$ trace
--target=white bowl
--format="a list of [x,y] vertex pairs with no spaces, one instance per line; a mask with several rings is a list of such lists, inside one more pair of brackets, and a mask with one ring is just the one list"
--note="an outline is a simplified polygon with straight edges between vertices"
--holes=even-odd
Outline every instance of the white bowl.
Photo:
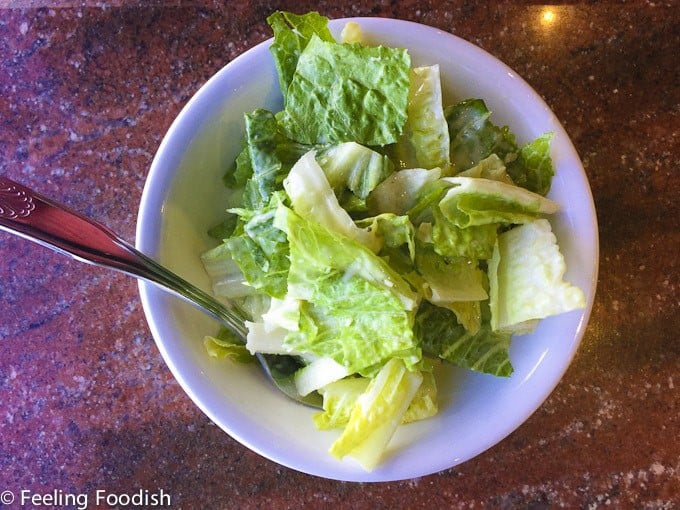
[[[597,224],[592,197],[582,165],[565,131],[545,103],[515,72],[481,49],[446,32],[410,22],[375,18],[355,18],[373,41],[409,49],[414,65],[440,64],[447,103],[471,97],[484,98],[497,125],[508,124],[522,143],[550,130],[554,132],[552,151],[556,172],[550,197],[562,205],[562,211],[550,219],[569,268],[565,278],[585,290],[587,308],[544,320],[533,334],[514,339],[510,354],[516,372],[507,380],[446,366],[438,375],[440,413],[434,418],[401,427],[390,444],[382,465],[368,473],[351,460],[338,461],[326,453],[338,432],[317,432],[312,421],[313,411],[281,396],[260,372],[257,365],[242,365],[208,358],[201,341],[204,335],[216,332],[217,324],[194,308],[145,283],[140,284],[141,299],[153,336],[168,366],[185,391],[215,424],[241,443],[269,459],[299,471],[333,479],[353,481],[385,481],[419,477],[454,466],[483,452],[515,430],[542,404],[560,380],[573,357],[583,335],[595,293],[598,262]],[[222,217],[226,192],[220,184],[222,175],[238,153],[243,130],[243,113],[262,107],[275,111],[281,108],[279,88],[267,41],[249,50],[223,68],[195,94],[172,125],[153,162],[143,194],[137,229],[137,247],[207,291],[210,287],[198,255],[212,244],[205,231]],[[337,36],[348,19],[331,21],[331,29]]]

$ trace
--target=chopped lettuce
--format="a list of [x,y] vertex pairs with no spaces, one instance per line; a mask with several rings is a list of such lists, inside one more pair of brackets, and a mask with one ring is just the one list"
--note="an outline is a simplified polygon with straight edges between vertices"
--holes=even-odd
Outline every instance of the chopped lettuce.
[[480,225],[474,225],[463,228],[458,226],[455,221],[446,214],[437,206],[433,212],[433,219],[432,238],[436,252],[443,256],[452,257],[464,257],[474,259],[489,259],[492,255],[499,225],[495,223]]
[[408,100],[408,116],[405,131],[395,148],[397,156],[407,168],[416,167],[431,169],[436,167],[442,169],[447,175],[450,164],[450,144],[448,127],[442,104],[442,92],[438,65],[413,68],[410,75],[411,81]]
[[317,162],[314,151],[310,151],[295,164],[284,181],[284,187],[290,198],[293,209],[304,218],[313,220],[333,231],[338,232],[369,247],[372,251],[376,252],[380,249],[379,240],[372,232],[358,227],[349,214],[340,204],[323,170]]
[[481,178],[503,182],[511,185],[515,184],[506,170],[506,167],[502,160],[495,154],[492,154],[473,167],[457,174],[458,177],[470,177]]
[[405,248],[408,255],[412,262],[415,258],[415,229],[408,216],[399,216],[389,213],[386,213],[375,216],[366,218],[362,220],[357,220],[357,225],[366,229],[376,236],[381,246],[380,254],[385,255],[394,254],[395,249]]
[[526,322],[585,307],[585,296],[580,289],[562,280],[567,267],[560,252],[549,222],[543,218],[512,229],[499,235],[489,267],[491,322],[494,331],[501,330],[526,332]]
[[547,198],[554,172],[550,151],[552,132],[520,145],[508,127],[495,126],[484,100],[474,98],[444,106],[438,64],[413,69],[407,50],[371,44],[358,23],[348,23],[337,43],[328,28],[328,19],[314,12],[303,15],[277,11],[267,19],[275,34],[271,47],[285,109],[274,113],[260,108],[246,114],[243,148],[222,181],[232,190],[225,220],[210,231],[219,244],[201,255],[215,294],[227,299],[248,318],[246,344],[223,331],[203,341],[210,357],[247,361],[257,354],[280,366],[300,395],[323,395],[323,411],[313,416],[317,429],[343,429],[329,451],[337,458],[353,457],[368,471],[378,465],[398,425],[435,416],[439,405],[433,364],[448,363],[490,375],[508,378],[514,370],[508,353],[512,336],[531,331],[541,318],[586,306],[583,291],[564,281],[565,265],[546,217],[558,211],[558,205]]
[[[318,391],[323,397],[323,411],[315,414],[313,418],[318,429],[325,430],[344,427],[348,424],[352,410],[357,400],[367,389],[371,379],[364,377],[351,377],[338,380],[324,386]],[[421,372],[423,380],[412,400],[401,422],[408,423],[425,419],[437,414],[438,410],[437,393],[437,386],[433,372],[429,371]]]
[[448,125],[451,144],[450,149],[451,163],[456,173],[469,169],[492,154],[496,154],[505,162],[515,159],[518,151],[514,135],[510,132],[508,127],[499,128],[489,120],[491,113],[482,99],[469,99],[445,108],[445,115]]
[[558,211],[559,207],[556,203],[542,196],[524,189],[503,182],[481,178],[459,177],[452,177],[444,179],[453,185],[439,203],[439,210],[459,228],[499,223],[522,223],[535,220],[539,214],[552,214]]
[[274,33],[274,40],[270,48],[277,71],[281,91],[285,101],[289,86],[293,78],[300,56],[314,35],[324,41],[335,41],[328,27],[329,19],[316,12],[312,12],[302,15],[297,15],[290,12],[278,11],[268,17],[267,21]]
[[285,298],[289,264],[288,253],[288,243],[285,234],[274,226],[274,216],[281,196],[274,194],[269,206],[261,211],[239,210],[235,209],[231,211],[240,215],[243,223],[239,233],[227,239],[224,244],[231,254],[233,260],[240,268],[248,284],[257,290],[261,290],[271,297]]
[[348,371],[346,367],[340,364],[330,357],[319,357],[300,369],[295,374],[295,385],[299,395],[305,396],[329,384],[344,378],[348,375]]
[[[318,274],[319,277],[332,276],[332,272],[339,272],[346,280],[356,275],[370,283],[395,295],[406,310],[416,309],[419,298],[417,294],[403,279],[398,273],[391,269],[385,261],[378,257],[365,246],[335,231],[330,230],[318,223],[310,220],[305,220],[280,203],[276,213],[275,226],[286,233],[290,249],[291,272],[288,283],[289,291],[294,290],[294,296],[305,300],[310,293],[314,283],[309,277]],[[297,277],[309,273],[304,279]]]
[[349,421],[351,412],[359,396],[365,392],[371,380],[370,378],[364,377],[348,377],[336,381],[326,385],[318,390],[323,398],[323,411],[316,413],[313,418],[318,429],[323,430],[345,427]]
[[546,195],[550,188],[552,179],[554,172],[550,150],[550,144],[553,134],[547,133],[521,147],[518,158],[508,164],[508,173],[516,184],[541,195]]
[[409,213],[416,205],[421,197],[421,193],[426,187],[436,182],[441,176],[441,169],[437,168],[429,169],[414,168],[397,171],[391,174],[379,184],[375,188],[368,197],[368,211],[375,215],[382,213],[391,213],[402,215]]
[[316,158],[318,163],[323,170],[336,195],[341,196],[344,190],[348,190],[361,199],[366,199],[371,191],[392,173],[394,166],[388,157],[355,142],[345,142],[328,147],[318,152]]
[[517,185],[544,196],[549,191],[554,172],[550,151],[550,143],[553,133],[547,133],[519,148],[514,136],[507,126],[499,127],[490,121],[491,113],[482,99],[468,99],[445,109],[445,116],[448,124],[451,143],[451,162],[456,173],[470,169],[486,158],[495,154],[508,166],[508,174]]
[[276,154],[276,146],[278,142],[279,134],[278,125],[272,113],[261,109],[245,115],[246,137],[248,159],[252,173],[245,186],[244,195],[244,207],[251,209],[260,209],[268,203],[272,192],[280,188],[280,184],[285,174],[283,164]]
[[242,340],[236,337],[228,330],[222,326],[215,336],[205,336],[203,342],[207,353],[212,357],[218,359],[229,359],[241,363],[247,363],[253,361],[253,357],[244,344]]
[[341,42],[349,44],[356,43],[360,43],[360,44],[365,42],[363,31],[359,23],[355,22],[349,22],[348,21],[341,32]]
[[376,467],[394,433],[403,420],[409,406],[422,382],[423,378],[420,372],[409,370],[399,359],[393,358],[388,361],[370,382],[365,392],[358,397],[349,417],[349,421],[341,435],[331,446],[330,453],[340,459],[348,455],[353,458],[369,471]]
[[364,246],[315,222],[304,219],[281,204],[277,213],[276,225],[287,234],[290,247],[290,268],[288,282],[288,296],[301,300],[299,329],[287,335],[285,345],[292,350],[331,358],[348,369],[349,373],[371,373],[376,365],[384,362],[391,357],[399,357],[412,364],[419,354],[412,333],[413,310],[416,305],[417,296],[402,277]]
[[498,376],[511,376],[513,369],[508,353],[511,337],[509,332],[500,332],[492,330],[489,320],[488,306],[482,310],[482,319],[480,327],[476,333],[471,333],[461,324],[457,320],[455,315],[451,310],[425,302],[421,306],[415,319],[415,332],[421,343],[423,352],[431,356],[438,357],[456,365],[483,373],[492,374]]
[[281,124],[290,138],[299,142],[310,144],[345,142],[352,141],[369,146],[380,146],[396,142],[403,130],[407,115],[410,56],[405,50],[383,47],[366,47],[359,44],[343,44],[325,41],[314,35],[300,55],[295,72],[288,87],[285,108],[280,118]]
[[238,298],[256,293],[257,291],[253,286],[249,284],[240,268],[233,259],[231,251],[226,244],[221,244],[205,252],[201,256],[203,266],[212,283],[212,290],[214,295],[225,298]]
[[416,268],[423,277],[426,284],[422,292],[427,299],[435,304],[442,305],[448,303],[466,301],[478,301],[485,300],[488,296],[483,284],[483,273],[476,260],[461,257],[455,258],[446,258],[436,253],[433,246],[429,245],[420,246],[416,253]]

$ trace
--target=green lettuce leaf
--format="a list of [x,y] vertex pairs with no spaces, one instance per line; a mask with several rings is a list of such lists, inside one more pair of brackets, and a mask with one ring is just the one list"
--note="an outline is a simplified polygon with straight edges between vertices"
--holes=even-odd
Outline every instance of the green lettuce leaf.
[[393,173],[374,188],[367,200],[368,212],[373,215],[384,213],[393,213],[399,215],[405,215],[414,208],[421,198],[421,193],[427,186],[431,185],[441,177],[441,172],[440,168],[426,169],[414,168],[400,170]]
[[509,130],[507,126],[501,128],[493,124],[489,119],[491,113],[482,99],[468,99],[445,109],[445,115],[449,128],[449,134],[451,146],[450,151],[451,162],[456,173],[469,169],[492,154],[496,154],[506,163],[515,159],[519,151],[514,136]]
[[270,51],[273,57],[276,68],[280,86],[285,102],[289,86],[292,80],[300,56],[313,36],[325,41],[335,41],[328,27],[329,19],[316,12],[310,12],[302,15],[298,15],[285,11],[276,11],[266,19],[274,34],[274,40],[270,47]]
[[322,430],[345,427],[349,421],[351,412],[357,400],[366,390],[370,382],[370,378],[362,377],[348,377],[329,384],[320,389],[318,389],[323,398],[323,411],[314,414],[313,419],[317,429]]
[[226,244],[222,244],[205,252],[201,255],[201,259],[203,266],[211,281],[213,294],[225,298],[238,298],[256,293],[256,289],[249,284],[240,268],[232,258],[232,253]]
[[481,321],[479,301],[489,298],[484,286],[485,277],[476,260],[460,257],[443,257],[437,253],[432,245],[424,245],[419,242],[416,254],[416,269],[422,278],[420,285],[421,294],[430,302],[453,311],[459,323],[463,325],[467,331],[475,333],[479,330]]
[[286,104],[280,120],[289,138],[307,144],[346,142],[353,141],[366,146],[380,146],[396,142],[403,130],[407,114],[410,58],[406,50],[382,47],[367,47],[356,44],[342,44],[324,41],[313,35],[298,60],[296,69],[289,87]]
[[442,256],[451,257],[464,257],[472,259],[489,259],[492,255],[499,225],[495,223],[469,226],[465,228],[461,228],[438,207],[433,209],[433,220],[432,237],[435,251]]
[[468,99],[445,109],[451,143],[451,161],[456,174],[473,167],[483,160],[494,154],[507,166],[507,171],[515,184],[538,194],[546,195],[550,189],[554,170],[550,153],[550,143],[552,139],[552,133],[546,133],[521,147],[517,143],[515,138],[507,126],[499,127],[492,123],[490,119],[491,114],[482,99]]
[[246,348],[242,340],[237,337],[224,327],[221,327],[215,336],[205,336],[203,341],[207,352],[211,357],[218,359],[229,359],[241,363],[247,363],[253,361],[254,357]]
[[317,162],[323,170],[331,186],[338,197],[342,195],[343,191],[348,190],[361,199],[366,199],[371,191],[393,172],[394,166],[388,157],[355,142],[345,142],[319,150],[316,155]]
[[411,261],[415,260],[415,229],[408,216],[398,216],[394,214],[385,213],[379,215],[362,219],[356,221],[357,227],[364,228],[375,235],[380,241],[381,247],[380,254],[385,255],[393,252],[393,250],[405,247]]
[[503,182],[509,184],[515,184],[514,182],[506,170],[506,167],[502,160],[495,154],[492,154],[481,161],[473,167],[457,174],[458,177],[468,177],[481,178]]
[[349,44],[357,43],[364,44],[367,42],[360,24],[356,22],[350,22],[346,23],[341,32],[341,42]]
[[542,196],[519,187],[502,182],[487,179],[466,177],[450,177],[442,179],[453,185],[439,203],[438,207],[444,216],[460,228],[500,223],[505,224],[523,223],[532,221],[542,214],[553,214],[559,210],[558,204]]
[[335,272],[342,272],[345,278],[357,275],[381,289],[388,290],[397,297],[406,310],[415,310],[419,300],[417,294],[401,276],[389,267],[387,263],[365,246],[341,234],[330,230],[315,222],[305,220],[281,203],[276,211],[275,226],[286,233],[290,247],[290,256],[291,264],[297,264],[297,271],[291,271],[289,279],[296,290],[292,296],[301,299],[307,299],[308,285],[312,285],[313,281],[308,282],[306,278],[297,278],[297,274],[304,275],[306,271],[321,276]]
[[263,208],[269,203],[272,193],[280,188],[286,170],[276,153],[276,148],[280,139],[278,124],[273,114],[266,110],[258,109],[253,112],[245,115],[246,137],[246,148],[252,173],[245,185],[244,196],[244,207],[253,210],[258,210]]
[[479,301],[489,298],[484,287],[484,276],[476,260],[460,257],[443,257],[436,253],[432,245],[425,245],[418,243],[419,248],[416,252],[416,268],[423,277],[427,288],[422,290],[425,296],[430,302],[441,306],[448,303],[466,301]]
[[379,462],[396,429],[403,420],[409,406],[422,382],[423,378],[419,371],[410,371],[399,359],[390,359],[369,384],[365,392],[359,396],[351,412],[349,421],[341,435],[332,445],[329,451],[334,457],[341,459],[348,455],[355,459],[364,469],[371,471]]
[[340,364],[330,357],[323,356],[313,360],[297,371],[295,372],[294,379],[295,385],[299,395],[304,396],[308,395],[312,392],[341,379],[348,375],[348,371],[346,367]]
[[399,159],[406,168],[416,167],[430,169],[437,167],[443,171],[444,175],[448,175],[450,163],[450,148],[449,131],[442,104],[442,92],[438,65],[423,67],[418,67],[411,70],[411,83],[409,91],[408,108],[408,116],[405,131],[394,149]]
[[482,306],[482,320],[480,328],[474,334],[467,331],[465,327],[457,321],[456,316],[451,310],[423,302],[417,314],[414,327],[416,336],[420,342],[424,354],[443,359],[458,366],[480,372],[505,377],[510,376],[513,370],[508,352],[512,335],[508,332],[493,331],[491,327],[488,306]]
[[[319,393],[323,396],[323,411],[314,414],[313,419],[316,426],[319,430],[325,430],[345,427],[349,422],[351,413],[359,397],[366,392],[371,379],[364,377],[348,377],[329,384],[320,389]],[[436,381],[433,372],[422,371],[423,380],[412,400],[402,420],[402,424],[418,421],[436,415],[438,410]]]
[[315,151],[312,150],[303,156],[291,169],[283,184],[295,212],[305,218],[318,223],[335,232],[339,233],[364,245],[376,253],[380,247],[380,240],[372,231],[358,227],[349,214],[340,204],[323,170],[316,160]]
[[526,323],[549,316],[585,307],[585,295],[580,289],[563,280],[566,266],[548,220],[540,219],[533,222],[521,225],[499,235],[493,255],[488,267],[490,291],[491,324],[494,330],[505,330],[520,333],[527,333]]
[[288,241],[285,234],[278,228],[274,224],[275,213],[282,199],[279,194],[273,194],[269,205],[261,210],[256,212],[242,209],[235,209],[229,210],[240,215],[242,223],[241,231],[224,242],[233,260],[239,267],[249,285],[273,297],[281,299],[286,295],[289,263],[288,252]]
[[516,184],[541,195],[546,195],[550,189],[554,170],[550,150],[550,144],[552,139],[553,133],[546,133],[533,141],[523,146],[520,150],[518,158],[508,164],[507,171]]
[[290,266],[288,282],[289,297],[301,300],[299,331],[291,331],[286,338],[286,346],[292,350],[331,358],[348,369],[348,373],[372,373],[377,365],[392,357],[404,358],[410,364],[417,363],[420,357],[412,335],[413,310],[417,303],[417,296],[406,282],[381,259],[364,246],[311,221],[305,220],[283,205],[277,211],[276,225],[286,232],[290,247]]

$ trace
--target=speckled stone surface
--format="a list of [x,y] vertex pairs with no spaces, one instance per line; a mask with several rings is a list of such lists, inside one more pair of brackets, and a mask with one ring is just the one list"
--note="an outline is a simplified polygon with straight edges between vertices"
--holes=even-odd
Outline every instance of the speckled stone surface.
[[331,17],[365,15],[403,18],[431,25],[469,40],[506,62],[533,86],[560,118],[581,156],[592,187],[600,226],[601,260],[598,293],[582,346],[560,385],[528,421],[505,440],[473,460],[438,474],[397,483],[357,484],[319,479],[283,468],[246,449],[210,423],[183,392],[164,365],[144,319],[134,280],[77,262],[0,231],[0,508],[18,508],[22,490],[41,495],[90,494],[90,508],[97,489],[114,494],[164,491],[174,508],[600,508],[680,508],[680,296],[678,290],[678,254],[680,250],[680,13],[677,2],[587,3],[569,2],[549,8],[529,2],[402,1],[386,2],[229,1],[224,4],[189,2],[61,2],[0,0],[0,171],[99,220],[132,241],[142,187],[153,156],[170,123],[190,97],[214,73],[241,52],[270,36],[264,19],[274,9],[305,11],[314,8]]

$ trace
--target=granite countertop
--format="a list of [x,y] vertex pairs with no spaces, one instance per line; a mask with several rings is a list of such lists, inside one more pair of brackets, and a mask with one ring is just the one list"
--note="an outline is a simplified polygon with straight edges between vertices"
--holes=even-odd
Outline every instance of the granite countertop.
[[680,250],[680,70],[680,15],[675,2],[589,3],[570,2],[550,7],[521,2],[404,1],[400,2],[260,2],[232,1],[223,6],[176,1],[57,2],[46,0],[0,0],[0,33],[0,172],[72,206],[133,240],[138,206],[150,162],[173,118],[200,86],[227,62],[270,35],[264,19],[273,9],[318,10],[330,17],[377,16],[401,18],[427,24],[469,40],[504,61],[533,86],[561,120],[580,155],[592,188],[600,229],[599,289],[582,345],[560,384],[533,416],[506,439],[473,460],[431,476],[393,483],[361,484],[320,479],[281,467],[248,450],[213,425],[182,391],[163,362],[145,321],[135,280],[72,260],[0,231],[0,499],[0,508],[19,508],[20,494],[130,494],[163,490],[177,508],[547,508],[556,507],[677,508],[680,504],[680,297],[678,289],[678,254]]

